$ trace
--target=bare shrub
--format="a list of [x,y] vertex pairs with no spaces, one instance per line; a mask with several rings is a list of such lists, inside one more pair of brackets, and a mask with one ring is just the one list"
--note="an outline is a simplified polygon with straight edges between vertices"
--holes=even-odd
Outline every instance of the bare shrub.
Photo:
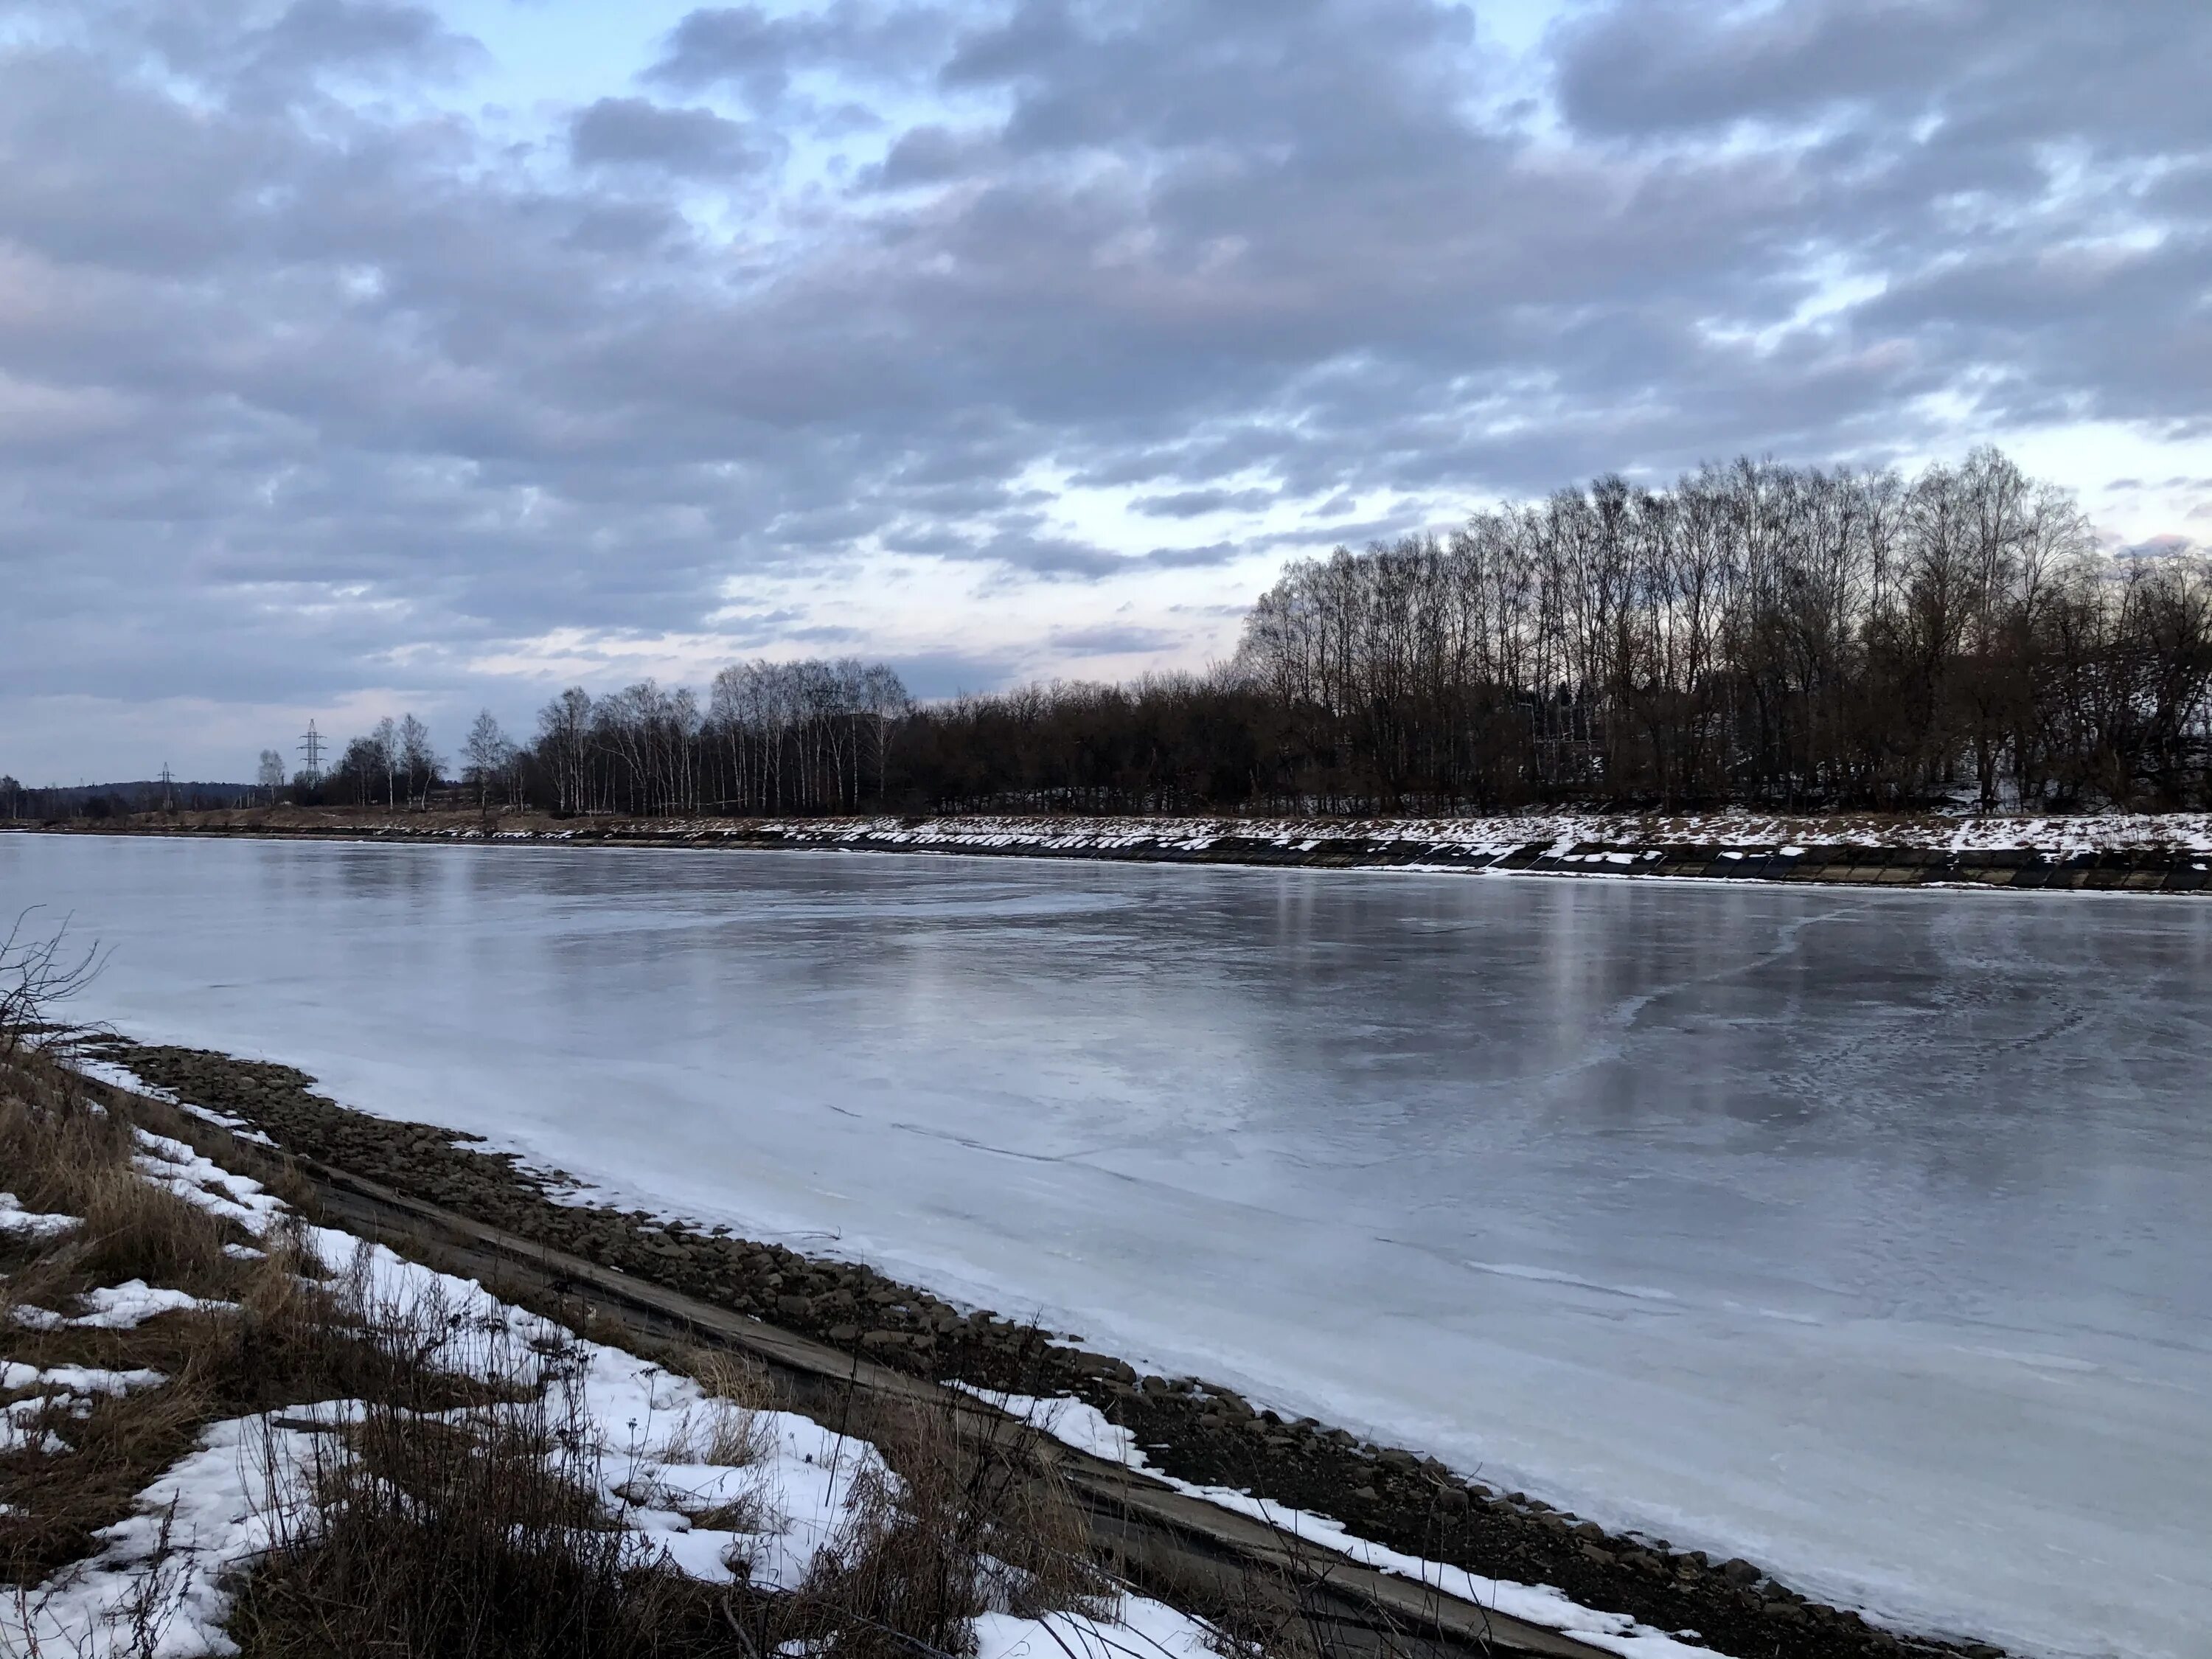
[[1116,1591],[1090,1555],[1081,1516],[1051,1467],[1035,1461],[1019,1429],[1001,1417],[971,1411],[949,1400],[942,1405],[889,1407],[870,1429],[889,1467],[862,1466],[839,1534],[817,1558],[799,1598],[812,1637],[838,1654],[911,1659],[916,1644],[941,1654],[963,1655],[974,1651],[973,1620],[984,1612],[1002,1611],[1034,1618],[1053,1611],[1109,1616]]
[[775,1395],[766,1369],[724,1351],[694,1349],[678,1357],[680,1369],[688,1373],[707,1397],[702,1403],[686,1409],[670,1432],[667,1445],[668,1460],[742,1468],[757,1464],[769,1449],[762,1414],[772,1407]]
[[596,1486],[603,1445],[574,1382],[578,1358],[568,1344],[523,1341],[498,1320],[477,1318],[433,1293],[400,1304],[377,1301],[357,1269],[339,1302],[350,1306],[386,1385],[343,1431],[320,1437],[300,1505],[271,1505],[280,1536],[270,1557],[242,1588],[231,1627],[245,1654],[275,1659],[370,1649],[485,1659],[645,1655],[679,1650],[709,1621],[708,1591],[658,1566],[648,1547],[604,1509]]
[[20,911],[0,939],[0,1061],[11,1061],[29,1049],[62,1046],[76,1030],[55,1022],[59,1005],[80,994],[95,980],[106,961],[96,943],[76,951],[69,942],[67,918],[46,933],[34,928],[32,919],[40,907],[32,906]]

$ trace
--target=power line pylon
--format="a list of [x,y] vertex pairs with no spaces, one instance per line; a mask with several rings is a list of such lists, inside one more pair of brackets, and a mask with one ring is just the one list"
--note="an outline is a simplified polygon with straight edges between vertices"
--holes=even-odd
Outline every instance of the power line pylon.
[[325,743],[317,732],[315,721],[312,718],[299,748],[305,757],[305,774],[308,788],[313,789],[319,787],[320,780],[320,760]]

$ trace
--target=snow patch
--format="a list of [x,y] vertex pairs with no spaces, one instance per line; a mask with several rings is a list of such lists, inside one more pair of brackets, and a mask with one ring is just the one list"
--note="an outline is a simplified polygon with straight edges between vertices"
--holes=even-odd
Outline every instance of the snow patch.
[[1191,1497],[1259,1520],[1291,1537],[1344,1555],[1366,1566],[1415,1582],[1503,1615],[1542,1626],[1635,1659],[1712,1659],[1711,1649],[1694,1648],[1624,1616],[1583,1607],[1553,1588],[1480,1577],[1463,1569],[1414,1557],[1355,1535],[1331,1517],[1285,1507],[1236,1489],[1194,1484],[1169,1475],[1149,1462],[1131,1431],[1111,1424],[1097,1408],[1075,1397],[1035,1398],[955,1384],[976,1397],[1044,1431],[1070,1447],[1146,1475]]
[[12,1310],[15,1322],[29,1329],[51,1330],[69,1328],[128,1330],[163,1314],[187,1310],[229,1310],[235,1304],[198,1297],[175,1289],[152,1287],[141,1279],[132,1279],[117,1286],[94,1288],[76,1297],[87,1310],[74,1317],[35,1306],[20,1306]]
[[143,1177],[186,1201],[232,1221],[258,1237],[264,1232],[285,1206],[257,1181],[227,1171],[180,1141],[137,1128],[133,1132],[143,1150],[132,1161]]
[[21,1234],[33,1238],[50,1237],[80,1224],[81,1218],[56,1213],[28,1212],[13,1193],[0,1192],[0,1233]]

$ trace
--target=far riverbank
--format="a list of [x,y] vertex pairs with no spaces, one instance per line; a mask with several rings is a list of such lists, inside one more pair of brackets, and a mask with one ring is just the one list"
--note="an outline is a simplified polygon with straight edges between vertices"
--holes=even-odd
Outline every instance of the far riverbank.
[[1405,869],[1458,872],[2200,894],[2212,890],[2212,813],[2021,816],[1535,813],[1461,818],[1097,817],[994,815],[757,819],[633,817],[279,807],[13,826],[74,833],[690,848],[829,849],[1348,869]]

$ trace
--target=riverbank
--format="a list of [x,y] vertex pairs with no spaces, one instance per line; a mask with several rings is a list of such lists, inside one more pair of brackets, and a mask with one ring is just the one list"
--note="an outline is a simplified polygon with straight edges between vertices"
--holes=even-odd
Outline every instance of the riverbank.
[[1871,1626],[1856,1613],[1808,1601],[1745,1560],[1717,1561],[1659,1539],[1611,1534],[1519,1492],[1500,1492],[1408,1449],[1374,1445],[1310,1419],[1292,1420],[1200,1378],[1141,1376],[1118,1358],[982,1310],[964,1310],[860,1263],[802,1253],[648,1213],[582,1201],[556,1171],[531,1171],[452,1131],[374,1116],[338,1105],[296,1069],[201,1051],[114,1041],[103,1049],[109,1061],[240,1133],[266,1136],[284,1152],[470,1216],[525,1240],[672,1290],[914,1376],[1041,1399],[1071,1399],[1144,1449],[1152,1466],[1173,1480],[1338,1520],[1353,1538],[1514,1585],[1555,1587],[1570,1600],[1658,1631],[1698,1631],[1701,1643],[1725,1654],[1836,1656],[1952,1651],[1986,1656],[1995,1650],[1916,1641]]
[[1303,867],[1873,885],[2203,894],[2212,890],[2212,813],[2101,814],[2062,817],[1560,813],[1458,818],[1301,819],[970,816],[744,820],[552,817],[525,813],[387,812],[281,807],[15,827],[88,834],[589,846],[811,849]]
[[[937,1389],[884,1390],[837,1374],[811,1392],[704,1328],[646,1325],[495,1260],[442,1263],[410,1232],[342,1212],[300,1168],[172,1104],[83,1079],[21,1050],[0,1061],[0,1133],[8,1149],[0,1237],[0,1652],[131,1659],[225,1652],[269,1659],[379,1648],[409,1653],[495,1652],[610,1659],[738,1659],[777,1650],[1011,1659],[1056,1647],[1074,1656],[1148,1650],[1162,1659],[1210,1659],[1245,1605],[1193,1586],[1230,1624],[1210,1624],[1138,1592],[1097,1544],[1039,1426],[997,1406]],[[1602,1659],[1599,1650],[1535,1634],[1542,1659]]]

